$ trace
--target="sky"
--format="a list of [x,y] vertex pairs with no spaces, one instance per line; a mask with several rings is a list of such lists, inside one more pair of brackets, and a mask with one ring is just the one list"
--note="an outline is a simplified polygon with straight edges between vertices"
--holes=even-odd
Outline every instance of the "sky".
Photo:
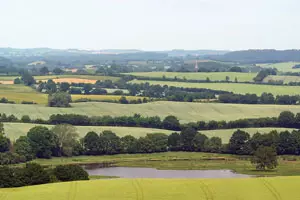
[[0,0],[0,47],[28,48],[45,47],[63,49],[71,48],[86,49],[130,49],[153,50],[188,49],[207,49],[230,50],[253,49],[300,49],[300,0],[294,0]]

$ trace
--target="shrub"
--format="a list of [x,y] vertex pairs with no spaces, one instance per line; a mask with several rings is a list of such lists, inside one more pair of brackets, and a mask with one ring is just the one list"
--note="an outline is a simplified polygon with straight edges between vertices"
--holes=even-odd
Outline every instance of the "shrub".
[[55,168],[53,173],[57,178],[58,180],[63,181],[67,181],[84,180],[89,180],[88,174],[81,166],[77,165],[60,165]]

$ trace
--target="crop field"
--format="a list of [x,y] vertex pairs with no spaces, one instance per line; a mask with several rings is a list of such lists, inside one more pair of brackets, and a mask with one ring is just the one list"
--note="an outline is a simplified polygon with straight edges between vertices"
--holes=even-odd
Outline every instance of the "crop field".
[[[73,102],[75,100],[76,100],[84,98],[95,100],[117,100],[117,101],[123,96],[121,95],[72,95],[71,94]],[[141,99],[141,100],[145,97],[131,96],[126,96],[126,99],[129,100],[136,100]]]
[[[107,76],[102,76],[96,75],[98,76],[88,75],[48,75],[46,76],[35,76],[33,77],[37,80],[41,80],[41,81],[45,80],[54,79],[71,79],[69,80],[77,79],[82,80],[80,79],[91,80],[108,80],[117,81],[121,78],[117,77]],[[0,81],[13,81],[18,76],[0,76]]]
[[300,62],[282,62],[284,63],[279,63],[271,64],[273,63],[265,64],[257,64],[255,65],[267,68],[275,68],[279,71],[286,72],[300,72],[300,68],[296,69],[293,69],[292,67],[298,64],[300,64]]
[[[161,129],[144,128],[136,127],[123,127],[103,126],[75,126],[76,128],[80,138],[85,136],[88,132],[93,131],[97,133],[99,133],[105,130],[110,130],[115,133],[119,136],[122,137],[126,135],[131,135],[137,138],[139,137],[146,136],[146,134],[151,133],[161,133],[170,134],[175,131],[172,131]],[[4,123],[4,128],[6,136],[10,138],[13,141],[22,136],[26,135],[28,131],[32,128],[36,126],[45,126],[49,128],[53,128],[53,125],[42,125],[38,124],[22,123]]]
[[143,83],[148,82],[153,85],[159,84],[160,85],[164,85],[180,87],[191,88],[205,88],[210,89],[227,91],[239,94],[245,94],[247,93],[260,95],[264,92],[271,93],[274,95],[299,95],[300,87],[300,86],[293,86],[271,85],[264,85],[254,84],[232,83],[191,83],[181,82],[159,81],[154,81],[138,80],[134,80],[130,82],[133,83]]
[[48,96],[45,94],[39,93],[37,92],[33,89],[29,87],[22,85],[6,85],[0,84],[0,98],[4,97],[8,99],[9,100],[17,102],[15,103],[20,103],[23,101],[31,101],[35,102],[39,104],[46,104]]
[[268,83],[270,81],[283,81],[284,84],[287,84],[291,82],[300,82],[300,77],[298,76],[280,76],[271,75],[267,76],[266,78],[264,78],[263,82]]
[[212,81],[225,81],[227,75],[230,79],[230,81],[235,81],[236,77],[238,81],[249,82],[253,82],[253,79],[256,75],[256,73],[248,73],[228,72],[213,72],[209,73],[201,72],[196,73],[194,72],[136,72],[132,73],[128,73],[128,74],[136,76],[149,77],[156,77],[161,78],[164,76],[167,78],[172,78],[176,77],[182,79],[185,77],[188,80],[205,80],[208,78]]
[[244,118],[275,117],[279,116],[280,112],[288,110],[296,113],[300,112],[300,105],[255,105],[235,104],[205,103],[172,102],[165,102],[162,101],[158,102],[154,102],[142,104],[119,104],[100,102],[73,103],[71,108],[53,108],[40,105],[5,104],[0,104],[0,113],[13,114],[16,116],[21,117],[24,115],[29,115],[33,119],[37,118],[48,119],[51,114],[62,114],[66,113],[79,114],[93,116],[101,116],[105,115],[116,116],[131,116],[137,113],[143,116],[159,116],[163,118],[169,115],[173,115],[183,122],[192,122],[201,120],[208,121],[213,119],[216,120],[234,120]]
[[300,199],[299,187],[300,177],[275,177],[271,178],[252,178],[230,179],[120,179],[104,180],[82,181],[60,183],[50,184],[12,189],[0,189],[0,196],[6,200],[18,200],[29,199],[36,200],[41,199],[46,200],[50,200],[54,199],[58,200],[73,199],[71,200],[92,199],[129,200],[140,200],[145,199],[152,200],[193,200],[197,199],[226,200],[240,199],[247,200],[293,200]]

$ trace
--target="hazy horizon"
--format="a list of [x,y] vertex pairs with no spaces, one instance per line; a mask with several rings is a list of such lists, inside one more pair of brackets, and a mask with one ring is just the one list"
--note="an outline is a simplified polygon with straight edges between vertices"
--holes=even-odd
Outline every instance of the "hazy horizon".
[[299,12],[300,2],[296,0],[251,0],[183,0],[94,0],[76,1],[66,0],[62,1],[56,0],[29,0],[25,1],[19,0],[1,0],[0,7],[1,28],[0,35],[0,47],[25,48],[83,49],[88,50],[115,49],[134,49],[150,51],[157,51],[177,49],[194,50],[234,50],[257,49],[275,49],[279,50],[300,48],[300,29]]

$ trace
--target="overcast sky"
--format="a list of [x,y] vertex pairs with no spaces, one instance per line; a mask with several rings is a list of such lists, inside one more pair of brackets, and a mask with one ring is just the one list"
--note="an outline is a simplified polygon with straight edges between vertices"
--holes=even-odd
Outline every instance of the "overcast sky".
[[40,47],[94,49],[132,49],[155,50],[180,49],[224,49],[228,50],[274,48],[279,49],[300,49],[300,0],[294,0],[0,0],[0,47],[8,47],[27,48]]

